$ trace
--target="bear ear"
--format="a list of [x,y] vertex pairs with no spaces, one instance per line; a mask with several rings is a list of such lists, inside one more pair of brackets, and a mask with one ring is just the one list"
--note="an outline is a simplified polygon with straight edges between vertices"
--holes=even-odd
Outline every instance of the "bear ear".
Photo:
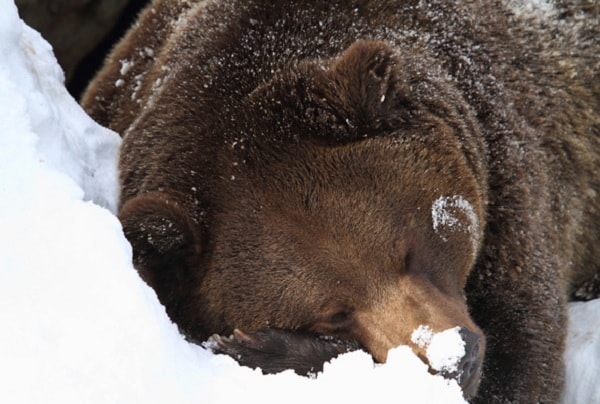
[[201,275],[199,268],[199,258],[201,251],[202,241],[196,225],[189,217],[185,210],[173,199],[162,193],[154,192],[135,197],[127,201],[118,213],[126,237],[132,245],[134,265],[145,282],[154,289],[161,303],[166,306],[168,311],[172,310],[171,304],[179,300],[188,288],[194,277]]
[[[358,40],[328,64],[317,71],[313,89],[313,101],[319,105],[321,110],[320,114],[331,114],[325,119],[331,123],[335,121],[338,125],[342,125],[347,137],[367,137],[372,134],[393,130],[409,125],[413,122],[417,105],[410,100],[408,87],[402,77],[402,64],[399,55],[389,44],[380,41]],[[319,120],[324,121],[322,115]]]

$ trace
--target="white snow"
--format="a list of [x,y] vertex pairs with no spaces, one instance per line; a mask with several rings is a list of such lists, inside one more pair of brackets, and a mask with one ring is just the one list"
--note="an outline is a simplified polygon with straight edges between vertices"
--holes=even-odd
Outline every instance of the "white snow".
[[[453,196],[448,196],[440,197],[433,202],[431,210],[432,214],[433,227],[436,232],[445,227],[452,229],[454,231],[461,230],[465,230],[469,232],[476,231],[478,227],[478,219],[471,204],[460,195],[455,195]],[[466,224],[461,221],[461,218],[457,217],[454,210],[457,210],[463,213],[470,222]]]
[[119,71],[122,76],[127,74],[134,64],[132,61],[126,60],[120,60],[121,67]]
[[431,342],[433,336],[433,332],[428,325],[421,325],[415,329],[411,335],[411,341],[416,345],[421,348],[426,348]]
[[479,225],[477,216],[473,207],[465,198],[459,195],[441,196],[432,203],[431,213],[434,231],[441,237],[443,241],[447,241],[445,234],[456,232],[464,232],[470,235],[472,247],[472,253],[476,255],[479,236]]
[[[115,158],[119,144],[119,137],[96,125],[87,117],[65,89],[57,84],[63,81],[63,73],[56,63],[50,45],[41,39],[37,33],[14,23],[14,14],[4,11],[8,6],[13,7],[7,0],[3,0],[0,18],[0,55],[2,78],[5,82],[1,96],[3,100],[3,116],[1,122],[3,135],[8,133],[17,138],[22,131],[36,133],[35,141],[38,149],[44,151],[43,162],[50,168],[60,169],[75,181],[84,190],[84,197],[112,210],[116,209],[117,175]],[[16,151],[7,144],[1,151],[9,156],[1,160],[5,165]],[[15,130],[8,126],[11,121],[18,121],[19,129]],[[27,113],[27,119],[18,119],[25,109]],[[9,138],[5,135],[2,140],[10,142]],[[34,136],[28,135],[33,142]],[[24,34],[29,40],[23,40]]]
[[556,9],[553,1],[543,0],[504,0],[504,2],[513,12],[517,17],[526,18],[535,18],[541,20],[548,19],[556,14]]
[[567,387],[563,395],[563,403],[600,403],[600,298],[586,303],[571,303],[569,312],[570,316],[569,327],[565,356],[566,360],[566,381]]
[[411,341],[419,347],[425,349],[427,359],[431,368],[437,371],[450,373],[457,372],[460,361],[465,354],[465,343],[460,334],[460,327],[456,327],[436,333],[434,333],[428,325],[421,325],[411,333]]
[[[131,264],[131,250],[114,215],[117,200],[116,159],[119,137],[91,122],[64,89],[63,78],[48,44],[34,31],[22,24],[12,0],[0,0],[0,195],[0,403],[129,403],[138,402],[217,403],[238,401],[263,403],[348,401],[432,403],[464,403],[458,384],[429,374],[425,365],[405,345],[390,351],[386,365],[375,365],[369,355],[355,351],[332,361],[316,379],[300,377],[290,371],[264,377],[260,371],[241,367],[229,357],[215,355],[196,345],[187,343],[169,320],[153,291],[142,282]],[[571,342],[567,356],[569,384],[565,403],[598,401],[598,368],[600,308],[598,301],[574,306]]]
[[427,358],[432,369],[449,373],[458,371],[458,366],[465,353],[465,343],[459,333],[460,327],[455,327],[433,335],[432,339],[427,349]]

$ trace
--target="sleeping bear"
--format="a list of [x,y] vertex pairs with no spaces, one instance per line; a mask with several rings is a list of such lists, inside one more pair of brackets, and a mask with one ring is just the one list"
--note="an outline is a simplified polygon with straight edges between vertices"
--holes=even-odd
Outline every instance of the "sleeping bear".
[[455,377],[472,402],[558,402],[562,386],[567,300],[597,297],[600,281],[600,95],[598,26],[584,9],[558,2],[537,14],[525,14],[519,2],[374,1],[154,0],[112,53],[81,101],[92,118],[121,134],[119,219],[134,252],[134,264],[142,278],[153,287],[169,315],[188,339],[200,343],[213,335],[214,348],[269,373],[292,367],[302,374],[320,370],[323,362],[347,350],[363,349],[384,363],[389,349],[406,343],[426,362],[424,349],[410,339],[414,330],[423,325],[435,332],[458,326],[467,350]]

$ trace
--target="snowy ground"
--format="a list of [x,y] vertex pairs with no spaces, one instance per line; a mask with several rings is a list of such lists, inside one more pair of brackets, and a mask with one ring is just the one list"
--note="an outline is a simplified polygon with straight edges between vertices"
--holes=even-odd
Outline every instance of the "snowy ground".
[[[346,401],[433,403],[463,403],[458,385],[427,373],[425,366],[404,346],[391,352],[387,365],[375,366],[369,356],[360,352],[347,354],[329,364],[317,379],[302,378],[290,372],[268,376],[237,365],[231,358],[215,355],[182,339],[154,295],[131,266],[131,250],[112,211],[116,204],[116,158],[119,136],[93,123],[64,89],[62,74],[46,41],[22,23],[11,0],[0,0],[0,185],[0,403],[137,402],[200,402],[205,404],[236,401],[268,403]],[[589,303],[573,305],[567,360],[568,382],[564,403],[600,403],[600,299]]]

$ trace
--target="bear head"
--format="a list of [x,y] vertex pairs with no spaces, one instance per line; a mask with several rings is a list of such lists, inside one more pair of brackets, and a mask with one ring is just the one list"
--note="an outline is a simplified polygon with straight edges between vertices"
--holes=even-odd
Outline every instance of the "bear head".
[[[458,326],[484,337],[469,315],[463,288],[479,251],[485,222],[485,171],[480,165],[482,148],[475,119],[448,79],[425,73],[415,52],[408,58],[388,43],[360,40],[335,57],[306,60],[280,70],[238,102],[206,136],[218,136],[223,146],[215,155],[211,178],[182,186],[182,180],[163,180],[162,190],[149,190],[124,200],[119,216],[134,250],[135,267],[155,291],[171,317],[189,338],[201,342],[213,333],[228,334],[237,328],[248,332],[270,327],[358,341],[378,362],[385,362],[388,350],[405,343],[426,361],[425,349],[411,340],[412,332],[423,324],[435,332]],[[189,189],[203,188],[202,210],[191,207],[185,194]],[[483,341],[476,347],[479,366],[485,349]]]

